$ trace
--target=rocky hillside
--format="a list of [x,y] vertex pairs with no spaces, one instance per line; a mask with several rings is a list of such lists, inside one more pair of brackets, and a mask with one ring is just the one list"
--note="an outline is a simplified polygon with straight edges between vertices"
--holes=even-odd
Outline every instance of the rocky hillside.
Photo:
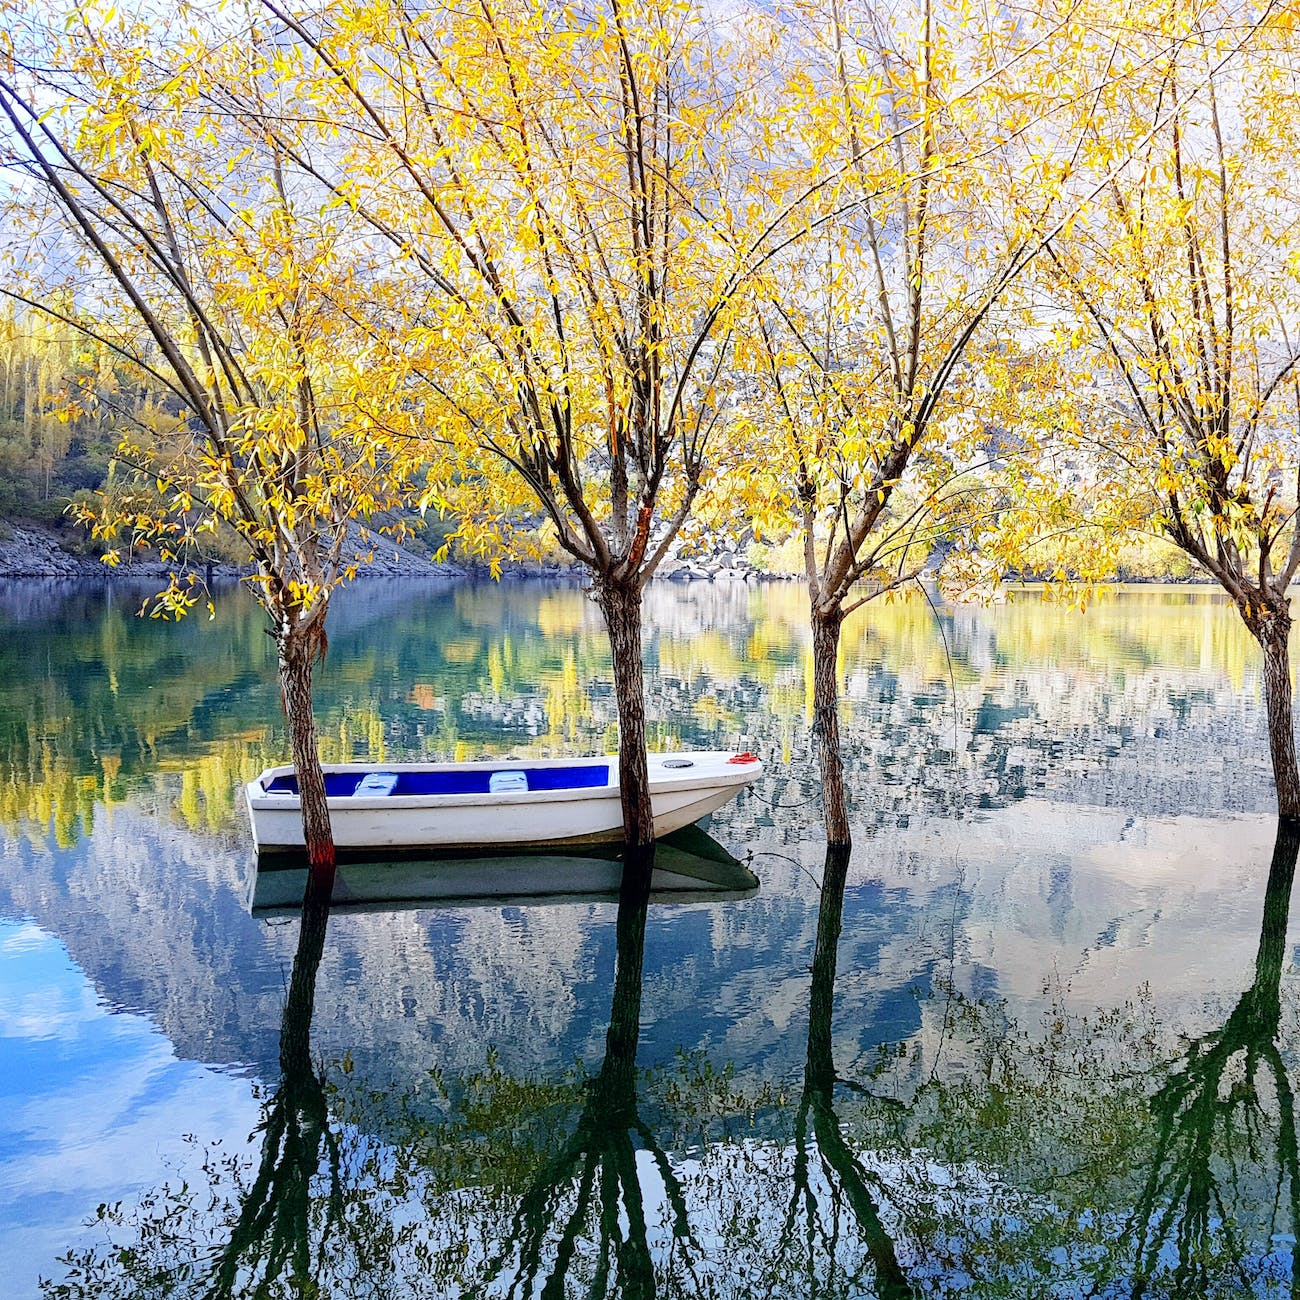
[[[0,528],[0,577],[65,577],[109,575],[113,572],[94,555],[75,553],[67,547],[70,540],[67,534],[43,524],[26,521],[5,523]],[[137,560],[123,568],[133,576],[151,576],[155,573],[162,574],[161,566]]]
[[[172,566],[164,565],[154,555],[133,556],[114,567],[106,566],[97,556],[77,550],[82,534],[31,520],[0,520],[0,579],[31,577],[84,577],[109,579],[166,577]],[[680,581],[725,579],[754,580],[786,576],[762,572],[751,563],[742,549],[729,542],[714,542],[696,540],[690,547],[674,546],[655,575],[661,580]],[[353,542],[359,561],[373,551],[373,559],[358,570],[363,576],[398,577],[464,576],[476,572],[478,567],[461,564],[436,564],[401,547],[386,537],[372,533],[363,540],[359,533]],[[537,566],[507,565],[503,575],[508,578],[533,577],[581,579],[584,575],[579,566],[551,564]],[[219,564],[213,567],[213,576],[237,577],[237,569]]]
[[[162,564],[155,555],[131,556],[116,566],[105,565],[98,556],[74,550],[82,535],[30,520],[0,521],[0,579],[31,577],[83,577],[109,579],[165,578],[174,566]],[[386,537],[373,534],[364,539],[358,534],[353,543],[359,560],[373,551],[373,560],[361,571],[387,577],[460,576],[466,571],[462,566],[437,564],[406,551]],[[216,564],[210,576],[235,577],[239,572],[230,565]]]

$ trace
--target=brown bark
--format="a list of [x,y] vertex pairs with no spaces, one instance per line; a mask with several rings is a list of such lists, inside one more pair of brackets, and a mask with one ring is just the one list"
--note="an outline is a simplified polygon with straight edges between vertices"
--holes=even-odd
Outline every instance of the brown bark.
[[326,796],[326,788],[315,735],[313,707],[313,675],[315,662],[323,654],[324,636],[322,624],[318,620],[295,625],[278,636],[280,682],[291,746],[291,753],[297,777],[308,867],[308,895],[323,893],[327,899],[333,886],[335,871],[335,851]]
[[829,613],[814,606],[811,617],[813,646],[814,694],[814,734],[817,738],[824,809],[824,822],[828,845],[848,847],[851,840],[839,729],[837,660],[843,616],[838,606]]
[[1248,627],[1261,645],[1264,659],[1264,694],[1269,742],[1276,789],[1278,816],[1287,819],[1300,819],[1300,768],[1297,764],[1293,714],[1293,697],[1289,649],[1290,614],[1284,598],[1258,618],[1242,612]]
[[1285,613],[1270,621],[1261,640],[1264,656],[1264,689],[1270,749],[1275,779],[1278,815],[1287,819],[1300,819],[1300,768],[1298,770],[1294,730],[1292,686],[1288,644],[1290,619]]
[[[626,846],[631,850],[654,843],[653,815],[650,797],[646,739],[641,624],[641,589],[638,581],[621,583],[602,577],[595,584],[595,598],[605,618],[610,639],[615,692],[619,723],[619,770]],[[629,851],[628,865],[642,861]]]

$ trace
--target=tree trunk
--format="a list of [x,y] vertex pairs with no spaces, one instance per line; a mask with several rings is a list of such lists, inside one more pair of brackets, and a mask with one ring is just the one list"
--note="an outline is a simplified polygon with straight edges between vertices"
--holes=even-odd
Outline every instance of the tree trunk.
[[598,578],[594,594],[606,621],[610,639],[616,700],[619,723],[619,773],[628,866],[643,861],[630,851],[654,842],[653,816],[650,797],[646,740],[641,628],[641,589],[637,584],[617,584]]
[[824,811],[824,822],[828,845],[849,847],[851,840],[839,731],[837,662],[843,615],[837,606],[830,614],[814,608],[811,617],[813,646],[814,694],[814,734],[817,738]]
[[1269,740],[1276,790],[1278,816],[1287,819],[1300,819],[1300,768],[1298,770],[1294,730],[1292,686],[1288,644],[1290,624],[1289,614],[1284,608],[1273,612],[1254,630],[1263,650],[1264,660],[1264,690]]
[[282,695],[290,737],[292,757],[297,777],[308,867],[307,897],[331,894],[335,874],[335,851],[326,797],[325,782],[315,736],[312,693],[314,665],[324,646],[323,629],[318,621],[299,625],[279,637],[279,669]]

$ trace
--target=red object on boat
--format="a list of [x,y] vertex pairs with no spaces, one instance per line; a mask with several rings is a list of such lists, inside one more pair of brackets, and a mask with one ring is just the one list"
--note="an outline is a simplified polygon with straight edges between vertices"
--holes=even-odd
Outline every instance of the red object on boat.
[[730,764],[746,764],[759,761],[758,755],[748,751],[742,753],[736,754],[726,761]]

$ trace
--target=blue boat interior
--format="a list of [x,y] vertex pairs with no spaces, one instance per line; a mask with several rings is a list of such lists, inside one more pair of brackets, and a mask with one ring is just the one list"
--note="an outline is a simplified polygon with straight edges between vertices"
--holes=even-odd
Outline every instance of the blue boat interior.
[[[605,787],[609,782],[609,764],[564,767],[528,767],[456,771],[350,772],[326,772],[326,797],[334,798],[355,796],[372,797],[415,795],[485,794],[493,792],[492,777],[497,776],[496,790],[548,791]],[[265,787],[268,793],[298,793],[296,774],[278,776]],[[500,779],[504,775],[513,778],[505,782]]]

